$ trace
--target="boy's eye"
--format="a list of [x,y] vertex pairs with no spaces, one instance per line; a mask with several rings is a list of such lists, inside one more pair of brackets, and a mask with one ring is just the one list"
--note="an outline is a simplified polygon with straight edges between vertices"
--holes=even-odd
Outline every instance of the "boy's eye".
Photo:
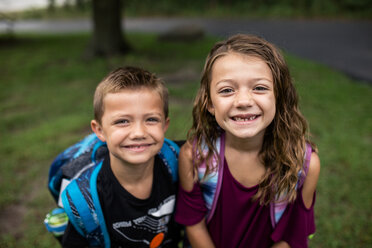
[[120,125],[120,124],[124,125],[129,123],[129,121],[125,119],[120,119],[122,120],[118,120],[114,122],[115,124]]
[[160,121],[160,119],[159,118],[151,117],[149,118],[145,121],[152,123],[156,123]]
[[263,91],[268,90],[268,88],[263,86],[257,86],[253,89],[256,91]]

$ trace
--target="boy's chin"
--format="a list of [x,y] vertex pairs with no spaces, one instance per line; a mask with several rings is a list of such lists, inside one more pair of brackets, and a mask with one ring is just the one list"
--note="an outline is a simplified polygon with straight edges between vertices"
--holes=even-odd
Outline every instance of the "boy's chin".
[[125,156],[121,156],[117,159],[117,163],[122,165],[131,167],[144,166],[153,165],[154,161],[154,158],[157,153],[152,153],[150,154],[138,154]]

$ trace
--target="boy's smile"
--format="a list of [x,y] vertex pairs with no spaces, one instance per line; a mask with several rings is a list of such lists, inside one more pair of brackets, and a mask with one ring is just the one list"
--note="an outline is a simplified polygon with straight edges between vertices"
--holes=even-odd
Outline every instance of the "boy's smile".
[[214,64],[211,75],[210,92],[211,102],[208,108],[209,112],[214,115],[219,126],[226,131],[226,135],[244,139],[256,137],[263,137],[264,131],[271,123],[275,115],[276,108],[273,84],[273,79],[271,71],[267,64],[262,60],[258,58],[234,53],[230,53],[217,59]]
[[126,89],[116,93],[110,93],[105,96],[104,101],[104,113],[100,124],[92,122],[92,128],[96,125],[97,134],[100,139],[107,142],[107,145],[110,152],[110,156],[111,166],[123,165],[127,166],[140,165],[147,165],[153,163],[154,157],[160,150],[163,144],[165,131],[167,130],[169,121],[165,119],[165,114],[163,108],[163,102],[160,96],[157,92],[150,89],[142,88],[138,89]]

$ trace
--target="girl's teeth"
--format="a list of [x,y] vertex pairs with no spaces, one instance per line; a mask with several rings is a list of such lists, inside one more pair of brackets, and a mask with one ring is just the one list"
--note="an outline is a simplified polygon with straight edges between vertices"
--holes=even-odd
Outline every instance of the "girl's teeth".
[[235,120],[238,121],[250,121],[255,119],[256,117],[257,116],[252,116],[248,118],[245,118],[235,117]]

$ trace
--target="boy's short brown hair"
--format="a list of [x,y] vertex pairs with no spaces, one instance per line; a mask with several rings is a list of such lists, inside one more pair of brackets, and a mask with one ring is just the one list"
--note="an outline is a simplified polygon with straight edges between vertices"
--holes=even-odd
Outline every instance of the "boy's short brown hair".
[[93,103],[94,111],[94,117],[97,122],[101,123],[101,120],[104,113],[104,103],[103,101],[105,96],[110,93],[115,93],[125,89],[137,89],[144,88],[156,91],[160,96],[163,102],[163,106],[165,117],[166,119],[168,116],[168,89],[165,87],[164,82],[148,71],[140,68],[127,66],[129,67],[120,67],[109,73],[98,85],[95,91]]

